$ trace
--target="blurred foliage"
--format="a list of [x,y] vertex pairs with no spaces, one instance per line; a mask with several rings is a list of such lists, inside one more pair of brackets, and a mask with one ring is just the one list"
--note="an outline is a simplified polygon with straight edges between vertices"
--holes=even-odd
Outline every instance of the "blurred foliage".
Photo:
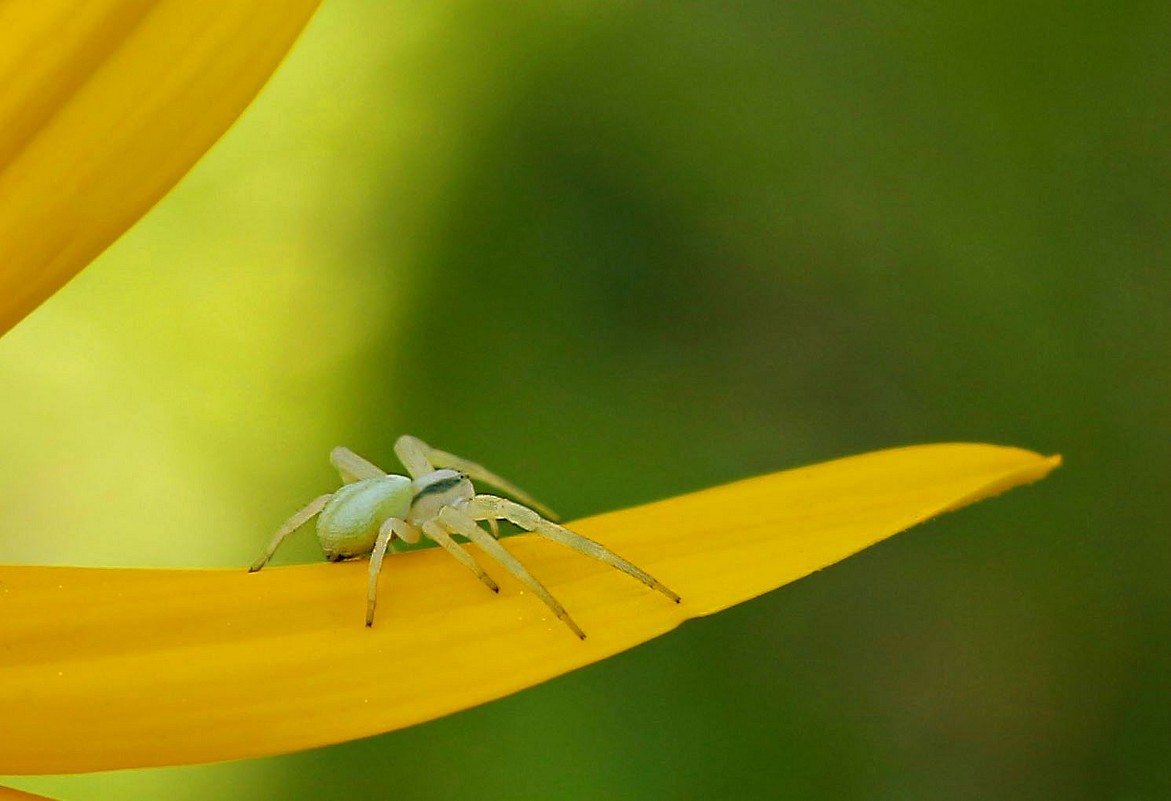
[[[244,566],[287,512],[331,482],[327,448],[342,442],[391,467],[393,437],[406,430],[487,464],[573,517],[846,453],[920,441],[979,440],[1065,453],[1067,466],[1046,483],[928,525],[791,587],[534,690],[404,732],[267,761],[21,783],[66,797],[275,798],[647,798],[1148,799],[1171,797],[1171,539],[1171,407],[1166,384],[1171,355],[1171,150],[1171,6],[1151,1],[1108,6],[797,2],[367,3],[329,3],[253,109],[169,199],[77,280],[1,342],[0,560],[76,564]],[[310,535],[286,559],[318,558]]]

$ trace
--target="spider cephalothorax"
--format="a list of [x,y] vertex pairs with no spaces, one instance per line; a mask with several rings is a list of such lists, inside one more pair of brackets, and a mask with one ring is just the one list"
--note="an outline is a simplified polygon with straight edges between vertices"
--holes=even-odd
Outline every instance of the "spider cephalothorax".
[[[317,533],[327,560],[338,561],[371,554],[366,625],[373,625],[379,571],[390,541],[395,537],[412,544],[427,536],[475,573],[484,584],[497,593],[499,587],[452,535],[474,542],[523,583],[530,587],[580,639],[586,636],[551,593],[497,540],[497,520],[505,520],[615,567],[678,602],[680,597],[641,569],[595,542],[555,523],[556,515],[522,490],[479,465],[431,447],[415,437],[404,435],[396,442],[395,451],[411,477],[389,474],[345,447],[337,447],[330,455],[345,484],[334,493],[319,496],[291,517],[274,536],[265,552],[251,565],[250,572],[262,569],[285,538],[317,515]],[[487,482],[524,503],[475,492],[472,480]],[[487,521],[491,534],[480,527],[477,521]]]

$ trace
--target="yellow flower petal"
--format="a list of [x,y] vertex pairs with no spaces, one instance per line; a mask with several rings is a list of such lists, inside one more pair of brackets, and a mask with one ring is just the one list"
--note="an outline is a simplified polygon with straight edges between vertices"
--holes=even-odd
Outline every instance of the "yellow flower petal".
[[[47,797],[33,794],[11,788],[0,786],[0,801],[46,801]],[[53,801],[49,798],[48,801]]]
[[318,4],[318,0],[105,0],[42,0],[0,4],[0,334],[6,331],[91,261],[167,192],[241,113],[280,62]]
[[0,774],[60,773],[202,762],[278,753],[331,743],[403,727],[497,698],[630,648],[693,617],[718,611],[813,572],[927,518],[1046,475],[1060,460],[1017,449],[966,443],[893,449],[784,472],[575,522],[572,528],[601,541],[651,572],[684,597],[678,606],[616,571],[531,535],[509,538],[508,548],[546,582],[590,636],[580,642],[535,599],[500,569],[501,594],[493,595],[439,548],[394,556],[384,565],[378,621],[372,630],[363,625],[367,563],[361,561],[246,571],[205,571],[0,567],[0,708],[4,714]]

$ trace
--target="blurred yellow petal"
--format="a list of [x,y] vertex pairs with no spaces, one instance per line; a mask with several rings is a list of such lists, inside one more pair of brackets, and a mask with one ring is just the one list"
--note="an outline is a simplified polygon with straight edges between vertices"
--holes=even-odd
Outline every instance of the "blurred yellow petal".
[[571,527],[612,547],[681,593],[684,603],[676,605],[617,571],[528,534],[508,539],[508,546],[559,597],[590,637],[581,642],[500,569],[501,593],[494,596],[440,549],[397,555],[384,565],[378,621],[372,630],[363,625],[367,564],[354,562],[268,569],[262,572],[0,567],[0,710],[4,710],[0,774],[60,773],[204,762],[287,752],[396,729],[495,699],[630,648],[695,617],[716,612],[823,568],[920,521],[1048,474],[1060,460],[1017,449],[971,444],[945,444],[888,450],[783,472],[575,522]]
[[41,0],[0,4],[0,335],[75,275],[158,201],[227,129],[274,71],[318,4],[318,0]]
[[[45,801],[47,797],[26,792],[6,787],[0,786],[0,801]],[[49,799],[47,801],[53,800]]]

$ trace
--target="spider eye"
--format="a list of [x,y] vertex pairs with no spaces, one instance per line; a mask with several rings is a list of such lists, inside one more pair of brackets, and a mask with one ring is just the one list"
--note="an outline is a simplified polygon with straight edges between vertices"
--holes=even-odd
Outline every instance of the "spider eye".
[[457,488],[467,479],[463,474],[450,470],[433,472],[428,482],[418,487],[415,496],[416,500],[428,496],[444,494]]

